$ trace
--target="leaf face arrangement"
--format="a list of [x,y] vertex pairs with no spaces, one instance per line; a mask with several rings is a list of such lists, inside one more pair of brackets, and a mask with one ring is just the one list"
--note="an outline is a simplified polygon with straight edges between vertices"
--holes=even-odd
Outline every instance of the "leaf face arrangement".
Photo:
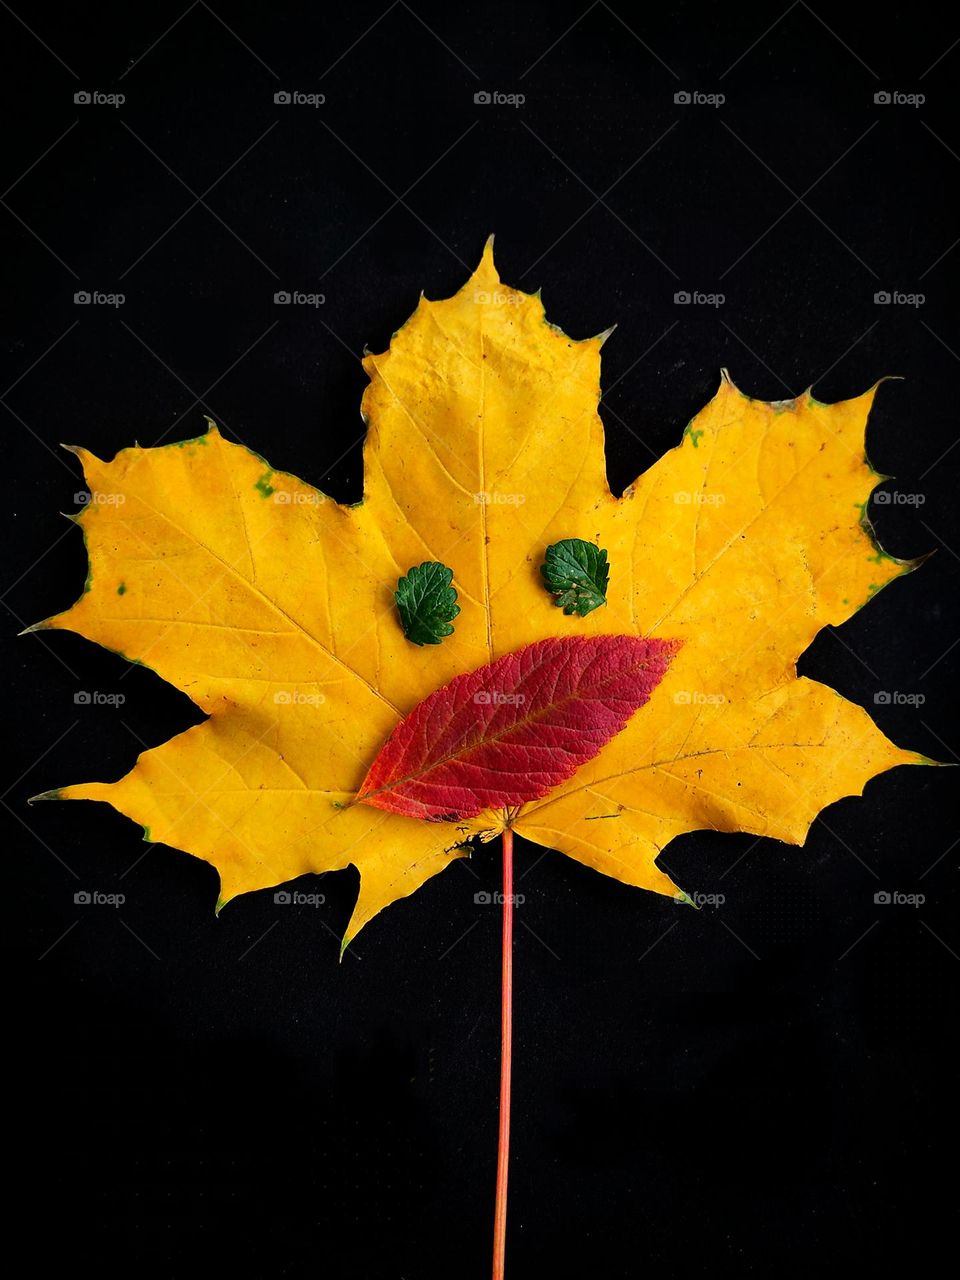
[[679,644],[628,636],[600,636],[544,640],[521,648],[469,674],[459,676],[423,701],[396,729],[378,755],[360,789],[357,800],[406,817],[455,822],[478,815],[485,809],[512,807],[541,798],[571,777],[580,765],[593,758],[647,700],[664,675]]
[[[478,782],[479,811],[454,789],[449,805],[406,785],[386,789],[411,727],[444,685],[498,662],[523,665],[545,641],[620,637],[673,652],[645,706],[606,742],[582,721],[590,749],[569,776],[542,767],[535,794],[518,789],[511,829],[631,885],[674,896],[679,890],[655,861],[670,839],[694,830],[746,831],[800,844],[821,808],[861,789],[877,773],[921,758],[888,742],[864,710],[821,683],[796,677],[796,661],[823,626],[839,624],[911,567],[878,549],[864,511],[877,478],[864,456],[864,432],[875,390],[831,406],[806,395],[773,405],[743,396],[727,377],[678,443],[617,498],[607,488],[599,399],[601,337],[575,342],[547,322],[540,299],[501,284],[489,244],[474,275],[452,299],[421,302],[384,354],[366,356],[364,502],[348,508],[211,431],[174,447],[125,449],[110,463],[78,450],[93,499],[78,517],[91,558],[89,587],[73,607],[38,626],[72,630],[150,667],[193,699],[209,719],[142,756],[119,783],[88,782],[53,793],[63,798],[107,801],[149,830],[150,838],[190,852],[218,868],[222,901],[302,875],[357,866],[362,885],[345,938],[463,854],[466,840],[504,830],[503,794]],[[460,611],[421,631],[407,594],[423,563],[452,568]],[[518,709],[471,703],[476,723],[506,723]],[[558,547],[596,548],[596,561],[569,566]],[[418,821],[401,802],[451,820]]]

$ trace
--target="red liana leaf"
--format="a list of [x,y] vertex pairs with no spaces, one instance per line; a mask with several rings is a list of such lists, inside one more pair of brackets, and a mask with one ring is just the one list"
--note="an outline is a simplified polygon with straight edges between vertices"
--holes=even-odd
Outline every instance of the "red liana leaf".
[[580,765],[593,758],[647,700],[664,675],[681,641],[614,636],[551,638],[527,645],[470,673],[460,675],[422,701],[392,732],[377,756],[358,793],[358,801],[405,816],[450,821],[473,817],[486,808],[507,807],[538,799],[570,777]]

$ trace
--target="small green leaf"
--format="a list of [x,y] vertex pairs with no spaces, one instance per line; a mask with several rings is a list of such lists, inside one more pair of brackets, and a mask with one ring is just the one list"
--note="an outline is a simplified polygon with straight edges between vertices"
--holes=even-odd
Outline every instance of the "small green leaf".
[[441,643],[443,638],[452,634],[454,629],[450,624],[461,610],[456,603],[457,593],[451,585],[453,574],[451,569],[437,562],[425,562],[408,570],[407,576],[400,578],[395,596],[405,638],[418,645]]
[[541,572],[548,590],[556,596],[555,603],[566,615],[576,614],[583,617],[606,602],[605,594],[609,578],[609,568],[606,551],[581,539],[566,539],[547,547],[545,563],[541,567]]

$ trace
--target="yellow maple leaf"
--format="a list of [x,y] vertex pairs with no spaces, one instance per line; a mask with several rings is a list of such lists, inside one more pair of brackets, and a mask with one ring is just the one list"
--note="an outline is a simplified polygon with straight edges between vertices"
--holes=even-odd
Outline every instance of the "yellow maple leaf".
[[[744,831],[801,844],[817,812],[888,768],[923,759],[890,743],[861,708],[820,683],[796,677],[795,661],[823,626],[840,624],[888,582],[914,567],[879,550],[864,512],[877,478],[864,455],[864,430],[875,391],[832,406],[811,397],[769,404],[742,395],[728,378],[674,447],[617,500],[607,486],[599,405],[601,336],[577,342],[547,323],[540,299],[501,284],[489,242],[476,272],[454,298],[421,302],[383,355],[367,355],[365,485],[362,503],[345,507],[211,430],[175,446],[124,449],[110,464],[78,450],[93,499],[80,517],[92,574],[81,600],[40,627],[70,629],[152,668],[191,697],[210,718],[141,757],[122,781],[67,786],[61,798],[107,800],[161,841],[204,858],[220,871],[221,901],[307,873],[357,866],[362,884],[344,944],[373,916],[461,856],[466,838],[501,831],[504,817],[491,811],[467,823],[427,823],[350,803],[386,736],[419,701],[456,675],[547,636],[617,633],[682,638],[683,646],[647,707],[565,785],[519,812],[513,829],[626,883],[673,895],[678,889],[654,861],[672,837],[701,828]],[[461,609],[453,634],[438,647],[410,645],[398,625],[393,596],[398,577],[425,559],[452,566]],[[611,570],[606,604],[582,620],[557,610],[538,573],[548,544],[578,537],[607,549]]]

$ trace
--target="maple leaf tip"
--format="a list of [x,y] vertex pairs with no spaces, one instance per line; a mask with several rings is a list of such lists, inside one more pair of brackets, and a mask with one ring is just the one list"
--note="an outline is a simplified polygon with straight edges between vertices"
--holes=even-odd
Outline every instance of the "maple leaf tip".
[[494,236],[492,232],[485,242],[480,261],[472,277],[487,276],[499,283],[500,278],[495,265],[494,256]]
[[902,566],[903,574],[911,573],[920,567],[929,560],[938,554],[940,548],[934,548],[916,557],[896,561]]
[[17,634],[18,638],[29,634],[38,632],[47,629],[51,629],[49,625],[50,619],[44,619],[25,628]]
[[789,397],[785,399],[771,401],[765,400],[761,397],[753,396],[742,390],[739,385],[735,383],[728,368],[721,366],[720,375],[720,383],[718,395],[724,392],[730,392],[747,401],[754,401],[761,404],[784,406],[795,404],[797,397]]
[[225,898],[222,894],[218,894],[214,912],[215,918],[219,919],[222,911],[228,905],[232,898]]
[[42,801],[59,800],[64,798],[61,789],[55,788],[38,794],[28,798],[26,802],[29,805]]

